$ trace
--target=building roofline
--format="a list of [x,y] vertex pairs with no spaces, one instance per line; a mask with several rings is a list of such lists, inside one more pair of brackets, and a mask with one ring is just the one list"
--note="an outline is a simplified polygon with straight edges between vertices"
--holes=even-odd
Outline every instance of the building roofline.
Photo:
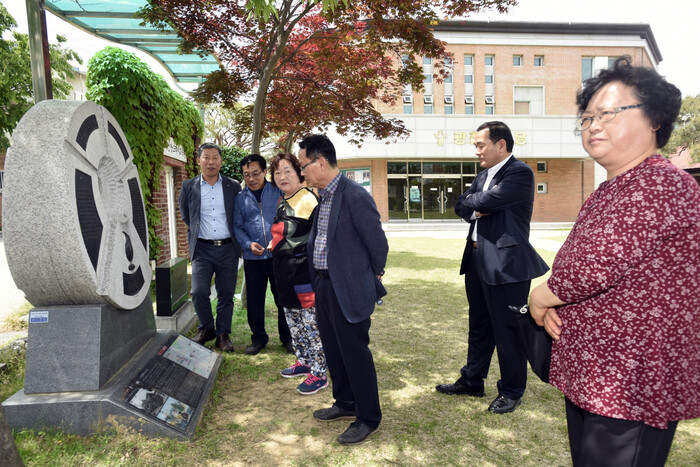
[[532,22],[488,21],[454,20],[443,20],[433,26],[433,31],[455,32],[513,33],[564,34],[617,35],[637,35],[647,42],[657,64],[663,60],[662,56],[650,25],[645,23],[580,23]]

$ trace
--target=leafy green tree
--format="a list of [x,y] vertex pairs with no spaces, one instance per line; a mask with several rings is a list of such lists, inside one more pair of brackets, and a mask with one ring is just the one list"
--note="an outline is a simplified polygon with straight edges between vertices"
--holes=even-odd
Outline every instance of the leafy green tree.
[[[2,4],[0,4],[0,71],[0,137],[0,152],[4,152],[9,146],[9,136],[12,132],[21,118],[33,105],[33,94],[30,55],[27,35],[13,31],[10,38],[5,39],[6,33],[16,27],[17,23]],[[56,35],[57,45],[50,45],[50,55],[54,98],[65,99],[73,87],[66,81],[74,76],[71,60],[82,64],[82,60],[73,50],[62,47],[66,40],[64,36]]]
[[243,179],[242,173],[240,169],[240,161],[250,153],[247,151],[238,147],[222,147],[222,164],[220,172],[223,175],[235,179],[242,183]]
[[160,224],[161,213],[151,200],[152,195],[159,187],[159,176],[163,161],[163,153],[171,138],[183,149],[188,158],[187,168],[191,175],[195,170],[195,148],[199,145],[203,126],[197,109],[193,104],[171,89],[164,79],[153,71],[135,55],[115,47],[105,47],[88,61],[87,98],[107,108],[119,123],[128,141],[134,157],[134,163],[138,170],[144,196],[149,229],[151,259],[156,259],[163,242],[156,234],[155,227]]
[[[250,152],[252,145],[252,136],[251,132],[252,124],[252,105],[246,105],[236,102],[231,107],[226,107],[219,105],[213,105],[207,106],[205,116],[205,132],[207,141],[211,141],[222,147],[236,147]],[[264,154],[269,152],[276,148],[276,142],[265,133],[261,142],[260,153]]]
[[662,152],[667,155],[677,154],[687,149],[693,162],[700,162],[700,95],[694,96],[687,96],[683,99],[680,112],[676,121],[676,125],[669,141],[667,145],[663,148]]

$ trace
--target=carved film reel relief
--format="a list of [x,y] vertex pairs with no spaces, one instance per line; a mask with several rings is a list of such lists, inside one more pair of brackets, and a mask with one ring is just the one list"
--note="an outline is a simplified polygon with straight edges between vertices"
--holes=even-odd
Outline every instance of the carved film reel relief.
[[[148,232],[142,193],[137,170],[133,163],[133,156],[119,124],[105,108],[92,102],[64,101],[45,101],[36,105],[25,114],[13,134],[13,145],[8,152],[6,163],[6,176],[9,180],[3,218],[6,227],[5,245],[9,265],[16,283],[33,305],[49,305],[107,303],[122,309],[135,309],[150,291],[151,270],[149,261]],[[42,174],[38,182],[26,184],[26,180],[37,180],[37,174]]]
[[143,199],[137,170],[133,163],[133,157],[125,137],[114,117],[103,107],[92,104],[89,112],[76,112],[65,139],[72,149],[66,160],[73,163],[74,173],[76,214],[84,247],[96,274],[96,291],[114,305],[121,308],[136,308],[149,292],[151,272],[148,256],[148,234]]

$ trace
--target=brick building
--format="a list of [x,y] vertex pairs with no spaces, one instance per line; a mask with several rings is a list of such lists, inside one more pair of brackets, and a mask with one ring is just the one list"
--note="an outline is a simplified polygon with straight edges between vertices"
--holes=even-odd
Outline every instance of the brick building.
[[378,105],[378,109],[386,116],[403,120],[412,133],[409,139],[390,144],[383,141],[369,140],[360,148],[350,145],[339,135],[329,134],[336,145],[340,167],[350,176],[363,183],[375,198],[383,221],[397,222],[457,219],[453,209],[456,198],[469,187],[479,169],[472,141],[476,128],[485,121],[502,120],[508,124],[515,136],[514,155],[528,164],[533,170],[537,187],[533,218],[534,222],[573,222],[585,199],[605,177],[605,171],[591,160],[583,150],[579,137],[573,133],[576,114],[575,95],[582,82],[600,69],[610,66],[618,56],[629,54],[636,65],[655,67],[662,59],[649,24],[593,24],[446,21],[434,26],[435,35],[446,43],[453,56],[449,77],[442,83],[433,82],[433,62],[427,58],[420,58],[425,76],[423,93],[407,88],[394,105]]
[[164,241],[157,260],[158,264],[175,257],[188,257],[187,230],[186,224],[182,221],[178,205],[178,201],[182,183],[188,178],[185,165],[186,157],[183,150],[171,141],[165,152],[162,169],[159,175],[159,190],[153,193],[152,200],[154,204],[161,211],[161,222],[156,228],[156,235]]

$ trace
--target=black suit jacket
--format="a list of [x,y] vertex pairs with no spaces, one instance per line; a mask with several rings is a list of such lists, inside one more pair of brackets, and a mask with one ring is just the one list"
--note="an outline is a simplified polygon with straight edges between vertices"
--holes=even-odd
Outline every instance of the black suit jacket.
[[[483,281],[491,285],[519,282],[532,279],[545,273],[549,268],[529,242],[530,223],[532,215],[534,199],[534,174],[527,165],[512,156],[493,178],[487,191],[483,191],[483,185],[487,176],[487,171],[480,172],[467,192],[459,196],[454,210],[457,214],[471,224],[467,244],[463,256],[460,273],[465,275],[470,261],[478,261],[478,270]],[[478,218],[477,241],[477,250],[471,248],[472,234],[476,222],[470,219],[474,211],[490,215]]]
[[[374,200],[363,187],[342,175],[334,194],[330,213],[327,237],[328,272],[343,314],[350,323],[359,323],[372,315],[377,300],[386,294],[386,290],[376,276],[383,272],[388,254],[388,244]],[[308,253],[311,278],[317,274],[313,264],[313,258],[320,206],[315,215],[308,245]]]
[[[188,225],[188,241],[190,257],[192,259],[197,244],[197,240],[199,236],[201,199],[201,174],[183,182],[179,198],[179,205],[183,221]],[[222,184],[227,221],[227,223],[236,251],[240,252],[241,249],[234,235],[233,223],[234,201],[236,196],[241,190],[240,182],[222,175]]]

